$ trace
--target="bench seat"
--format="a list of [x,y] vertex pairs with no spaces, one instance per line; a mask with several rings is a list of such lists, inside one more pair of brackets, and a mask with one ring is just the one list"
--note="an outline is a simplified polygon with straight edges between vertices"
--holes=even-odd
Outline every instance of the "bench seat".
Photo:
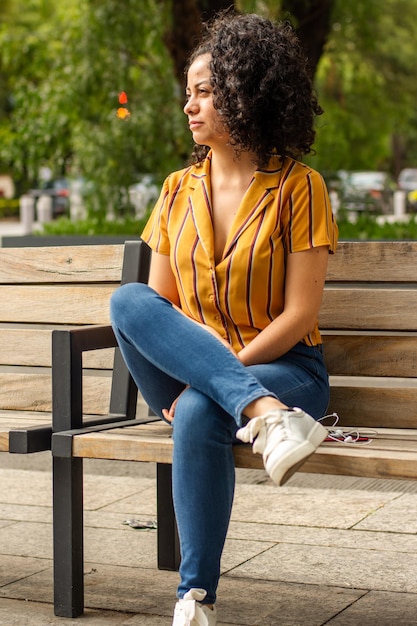
[[[333,474],[379,478],[417,479],[417,429],[407,431],[407,441],[404,440],[404,429],[379,428],[370,435],[371,441],[366,443],[352,443],[324,442],[299,471],[312,473]],[[107,430],[94,430],[81,434],[69,433],[68,445],[72,446],[69,452],[75,458],[92,458],[152,462],[164,464],[172,463],[173,441],[171,437],[171,426],[161,422],[136,426],[116,427]],[[253,454],[250,445],[236,445],[234,449],[235,463],[236,467],[250,469],[263,469],[262,456]],[[345,433],[352,430],[344,427]]]

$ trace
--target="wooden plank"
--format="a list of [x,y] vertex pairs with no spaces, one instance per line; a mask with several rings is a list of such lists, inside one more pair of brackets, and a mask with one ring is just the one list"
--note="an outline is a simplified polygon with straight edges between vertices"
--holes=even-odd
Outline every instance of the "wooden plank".
[[330,255],[327,276],[327,281],[346,282],[352,281],[367,282],[417,282],[417,242],[406,241],[384,241],[383,243],[375,241],[367,241],[365,242],[340,242],[335,255]]
[[[0,387],[1,391],[0,402],[0,407],[5,410],[32,411],[52,411],[52,389],[50,373],[4,373],[0,372]],[[111,376],[84,376],[84,388],[83,407],[85,413],[104,415],[108,413],[111,381]]]
[[150,435],[146,437],[135,437],[132,432],[133,428],[127,428],[95,433],[90,433],[83,435],[78,435],[73,438],[73,456],[78,457],[138,461],[168,463],[172,463],[172,439],[168,436]]
[[[124,245],[100,245],[96,246],[69,246],[22,248],[0,248],[0,282],[5,284],[29,282],[79,282],[120,281]],[[417,242],[383,242],[382,247],[380,242],[339,242],[337,253],[329,256],[328,281],[346,282],[350,281],[371,282],[369,281],[415,282],[417,273]]]
[[124,249],[124,245],[98,245],[96,246],[74,246],[19,248],[0,248],[0,283],[4,284],[80,282],[80,283],[91,282],[113,281],[120,282]]
[[7,429],[6,431],[0,430],[0,452],[8,452],[9,450],[9,432]]
[[385,478],[407,480],[417,480],[417,453],[401,452],[390,450],[374,450],[365,447],[357,448],[350,447],[340,448],[333,448],[324,443],[306,462],[301,468],[302,472],[368,477],[373,478]]
[[397,377],[415,377],[417,370],[417,336],[411,334],[396,336],[369,334],[327,335],[323,331],[323,339],[326,364],[330,375],[359,376],[392,376],[394,372]]
[[[52,387],[50,374],[42,374],[28,373],[24,374],[14,373],[4,373],[0,371],[0,416],[2,411],[9,413],[15,411],[20,412],[24,411],[33,412],[52,412]],[[98,376],[90,373],[83,377],[83,408],[84,416],[93,415],[107,415],[109,410],[109,404],[111,385],[111,376],[106,373]],[[143,415],[147,413],[147,408],[141,395],[138,394],[137,415]]]
[[20,427],[23,423],[27,423],[32,420],[38,421],[41,420],[41,423],[48,422],[52,420],[52,416],[51,412],[21,411],[0,409],[0,423],[3,428],[8,424],[10,429],[11,424],[17,424],[17,427]]
[[417,290],[409,288],[377,288],[373,289],[350,287],[343,288],[333,287],[326,287],[323,295],[323,299],[319,317],[319,327],[325,329],[353,329],[413,331],[417,330],[417,316],[416,312]]
[[[322,444],[316,452],[303,466],[301,471],[375,477],[406,478],[417,479],[417,440],[397,439],[390,441],[386,438],[366,446],[326,443]],[[163,426],[158,434],[156,427],[147,430],[141,426],[74,436],[73,444],[73,455],[77,457],[96,458],[152,462],[171,463],[173,442],[170,433],[170,427]],[[253,454],[250,445],[236,445],[234,449],[235,463],[237,467],[263,469],[262,456]]]
[[[0,328],[0,365],[31,366],[51,367],[51,337],[52,329],[44,329],[38,328],[34,329],[24,328],[19,329],[13,328]],[[93,369],[111,369],[113,365],[114,348],[87,352],[83,356],[83,363],[85,367]]]
[[394,387],[391,382],[385,386],[378,385],[366,387],[351,385],[338,385],[337,381],[332,381],[331,387],[330,402],[328,412],[336,412],[340,418],[340,423],[352,426],[368,428],[388,427],[395,428],[417,428],[417,388],[413,387]]
[[0,286],[0,322],[39,323],[52,324],[56,323],[69,324],[109,324],[109,303],[111,295],[118,285],[84,286],[70,285],[32,286]]

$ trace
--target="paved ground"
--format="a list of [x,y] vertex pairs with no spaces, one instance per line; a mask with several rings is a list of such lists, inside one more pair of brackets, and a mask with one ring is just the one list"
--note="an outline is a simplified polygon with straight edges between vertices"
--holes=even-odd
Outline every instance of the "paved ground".
[[24,225],[16,221],[12,221],[0,220],[0,248],[2,244],[2,237],[15,236],[19,236],[27,234]]
[[[218,604],[220,625],[305,626],[417,625],[417,498],[414,483],[297,475],[280,490],[271,485],[263,472],[240,471],[231,525],[224,554]],[[123,523],[126,519],[155,520],[155,484],[152,465],[93,461],[85,463],[85,561],[86,611],[84,617],[71,620],[54,617],[52,605],[52,546],[50,461],[48,453],[33,456],[0,455],[0,626],[46,626],[60,624],[107,626],[170,626],[178,576],[175,572],[158,571],[156,567],[156,534],[154,530],[136,530]]]

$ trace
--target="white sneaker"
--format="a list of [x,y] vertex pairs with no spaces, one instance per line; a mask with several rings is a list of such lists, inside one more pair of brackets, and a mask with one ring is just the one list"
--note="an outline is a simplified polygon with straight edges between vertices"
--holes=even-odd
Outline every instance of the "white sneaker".
[[250,419],[247,425],[237,431],[236,436],[245,443],[253,443],[253,452],[262,454],[265,468],[272,480],[278,485],[284,484],[301,466],[327,436],[327,429],[305,412],[298,408],[292,409],[279,409],[273,410],[264,415]]
[[174,616],[172,626],[216,626],[217,622],[216,613],[216,606],[212,609],[200,603],[207,594],[205,590],[196,588],[190,590],[184,595],[183,599],[178,600],[175,607]]

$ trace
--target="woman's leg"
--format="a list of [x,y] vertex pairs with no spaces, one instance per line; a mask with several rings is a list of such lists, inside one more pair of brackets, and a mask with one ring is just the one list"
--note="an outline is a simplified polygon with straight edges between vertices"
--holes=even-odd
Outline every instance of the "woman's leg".
[[[219,574],[220,559],[229,522],[234,490],[234,466],[232,449],[241,409],[247,405],[248,399],[268,395],[286,398],[289,404],[295,403],[319,416],[326,406],[328,397],[327,376],[323,365],[316,363],[315,351],[304,346],[290,353],[275,363],[245,367],[216,339],[172,308],[170,303],[145,286],[134,284],[119,289],[112,300],[112,320],[121,349],[130,370],[146,400],[156,413],[161,415],[161,408],[168,407],[187,384],[192,385],[181,396],[176,408],[174,424],[174,449],[173,478],[174,500],[180,536],[182,553],[180,597],[190,588],[199,587],[207,590],[206,603],[214,603]],[[221,409],[218,399],[226,405]],[[246,400],[241,399],[246,391]]]
[[[298,408],[272,409],[267,408],[265,413],[256,412],[256,406],[248,407],[244,411],[251,418],[245,426],[237,431],[236,435],[239,440],[248,443],[253,443],[253,452],[262,454],[264,466],[268,474],[277,485],[283,485],[292,475],[318,447],[327,436],[327,432],[323,425],[314,419],[311,414],[318,418],[322,416],[327,408],[329,393],[328,378],[320,348],[312,348],[300,343],[278,360],[272,363],[253,366],[249,369],[288,406]],[[251,416],[248,411],[249,408],[253,411]]]
[[236,423],[219,405],[197,390],[190,388],[182,394],[176,408],[174,423],[173,490],[174,505],[179,533],[182,558],[180,568],[181,583],[178,588],[178,597],[182,598],[189,589],[202,587],[207,593],[203,603],[212,604],[216,601],[216,593],[220,572],[220,561],[228,528],[234,495],[235,473],[232,445],[235,441]]
[[273,395],[270,391],[261,385],[242,363],[219,341],[210,333],[175,309],[171,303],[146,285],[138,283],[130,283],[119,288],[113,295],[111,301],[111,319],[114,330],[127,365],[136,383],[140,389],[142,370],[136,353],[140,354],[150,363],[173,379],[200,391],[212,399],[240,424],[243,409],[255,399]]
[[[180,570],[181,580],[177,596],[182,597],[191,588],[203,588],[208,592],[204,602],[214,603],[220,572],[220,560],[229,523],[234,491],[234,464],[232,444],[237,442],[235,436],[237,427],[235,421],[207,396],[193,389],[187,389],[181,396],[176,408],[174,426],[173,493],[181,544],[182,558]],[[268,389],[291,405],[295,403],[319,418],[326,411],[328,400],[328,378],[320,349],[299,345],[282,358],[272,363],[250,366],[251,373]]]
[[321,346],[311,347],[299,343],[287,353],[274,362],[250,366],[247,368],[254,377],[289,407],[297,406],[307,412],[317,420],[324,415],[327,409],[329,400],[329,380]]

